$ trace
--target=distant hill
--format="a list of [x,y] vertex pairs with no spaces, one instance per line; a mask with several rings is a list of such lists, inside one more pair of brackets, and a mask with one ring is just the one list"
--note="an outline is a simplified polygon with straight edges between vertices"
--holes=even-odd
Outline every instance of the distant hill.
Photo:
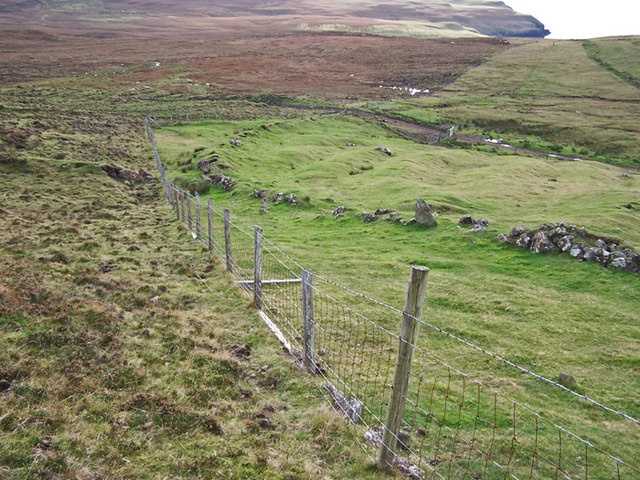
[[0,26],[15,26],[17,21],[24,27],[37,27],[68,31],[77,29],[81,32],[88,29],[125,33],[127,25],[135,25],[141,28],[127,33],[139,35],[162,33],[162,29],[191,31],[215,28],[220,32],[248,33],[249,28],[253,34],[271,31],[325,31],[398,36],[431,37],[466,36],[543,37],[551,33],[533,16],[517,13],[501,1],[473,0],[390,0],[379,2],[367,0],[185,0],[178,2],[171,0],[86,0],[82,2],[71,0],[14,0],[5,3],[0,14]]

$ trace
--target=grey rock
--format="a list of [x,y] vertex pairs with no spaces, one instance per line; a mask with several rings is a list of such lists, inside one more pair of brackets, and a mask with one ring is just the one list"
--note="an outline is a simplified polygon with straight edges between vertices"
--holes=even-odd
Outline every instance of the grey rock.
[[333,209],[333,215],[335,219],[339,218],[347,209],[345,206],[340,206]]
[[509,238],[513,238],[520,237],[528,231],[528,227],[522,225],[520,226],[514,227],[514,228],[511,233],[507,234]]
[[565,253],[571,250],[573,245],[574,240],[575,242],[575,237],[567,235],[564,236],[555,240],[555,243],[560,250]]
[[266,198],[267,194],[268,193],[264,190],[260,189],[254,189],[253,196],[255,198],[259,198],[263,199]]
[[471,215],[466,215],[462,217],[461,217],[458,223],[460,225],[472,225],[476,223],[476,222],[472,217]]
[[269,209],[268,205],[264,204],[263,204],[260,209],[258,213],[262,215],[267,213]]
[[607,249],[607,244],[604,240],[600,239],[598,239],[595,244],[596,248]]
[[486,228],[487,227],[490,225],[489,221],[484,218],[479,218],[475,223],[476,225],[481,226]]
[[532,239],[530,248],[531,252],[536,253],[548,253],[554,250],[556,247],[549,237],[544,231],[539,231],[541,232],[536,233]]
[[378,220],[378,217],[375,215],[367,213],[364,213],[360,216],[362,217],[364,222],[366,223],[370,223],[374,222]]
[[415,216],[416,220],[419,224],[432,227],[437,226],[437,222],[434,217],[432,211],[430,207],[423,199],[419,199],[416,203],[415,210]]
[[393,155],[392,154],[391,150],[389,148],[382,146],[377,146],[375,149],[375,150],[380,151],[384,153],[389,156]]
[[503,234],[499,234],[497,238],[498,241],[502,243],[507,243],[509,240],[507,236],[508,235]]
[[285,201],[291,205],[293,206],[297,205],[297,199],[295,194],[290,194],[285,197]]
[[559,383],[565,386],[566,387],[571,388],[576,387],[577,383],[574,377],[568,374],[562,373],[560,373],[558,379],[559,379]]
[[486,227],[480,224],[475,224],[470,230],[471,233],[476,233],[487,230],[486,229]]
[[585,247],[582,243],[578,243],[573,245],[572,246],[570,252],[569,252],[571,256],[581,261],[584,259],[586,252],[587,247]]
[[423,480],[427,476],[423,470],[406,458],[395,456],[394,463],[399,471],[405,476],[410,479],[417,480]]
[[627,268],[628,262],[627,258],[624,254],[620,252],[617,252],[612,255],[610,266],[613,267],[625,270]]
[[[377,448],[381,448],[383,446],[384,428],[383,426],[374,426],[364,434],[365,440],[371,445]],[[403,450],[409,450],[411,447],[411,438],[410,434],[406,432],[401,430],[398,434],[398,447]]]
[[209,173],[210,171],[210,166],[211,162],[209,159],[205,158],[201,158],[197,163],[196,168],[204,173]]
[[516,245],[521,248],[529,249],[531,246],[532,239],[531,238],[527,233],[523,233],[518,239],[516,242]]
[[243,144],[240,138],[238,137],[231,137],[229,141],[230,144],[235,147],[239,147]]
[[361,420],[363,405],[360,401],[355,398],[347,396],[340,390],[330,384],[324,385],[324,390],[331,396],[333,405],[336,410],[337,411],[349,419],[352,423],[356,424]]
[[283,192],[278,192],[280,193],[276,193],[272,198],[272,201],[276,204],[277,204],[282,201],[285,195],[285,193]]

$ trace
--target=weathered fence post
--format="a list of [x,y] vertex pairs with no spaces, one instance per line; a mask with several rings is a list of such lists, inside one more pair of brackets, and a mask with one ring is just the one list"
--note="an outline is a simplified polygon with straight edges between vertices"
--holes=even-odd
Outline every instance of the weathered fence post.
[[212,200],[209,196],[208,203],[208,247],[210,252],[214,251],[213,250],[213,209]]
[[225,208],[223,212],[224,218],[224,226],[225,240],[226,260],[227,272],[233,273],[232,257],[231,240],[230,221],[229,210]]
[[263,238],[262,229],[256,225],[254,228],[254,304],[257,310],[261,310],[263,305],[262,298],[262,275],[263,253]]
[[193,225],[191,207],[191,200],[192,194],[188,191],[186,192],[187,202],[187,223],[189,231],[192,232],[193,230]]
[[179,207],[180,213],[180,221],[184,224],[186,220],[185,213],[185,204],[186,198],[185,200],[184,190],[180,188],[179,190],[180,204],[180,209]]
[[200,198],[198,193],[196,191],[195,198],[195,210],[196,232],[196,237],[197,241],[201,241],[201,230],[200,209]]
[[378,463],[378,468],[383,471],[389,471],[393,465],[396,454],[398,436],[404,412],[414,348],[418,337],[419,323],[416,319],[421,318],[428,280],[429,268],[415,265],[412,269],[405,306],[398,354],[384,431],[383,442]]
[[317,370],[315,359],[315,330],[314,309],[313,298],[312,275],[311,269],[302,271],[302,300],[303,318],[304,340],[304,364],[310,373],[315,374]]

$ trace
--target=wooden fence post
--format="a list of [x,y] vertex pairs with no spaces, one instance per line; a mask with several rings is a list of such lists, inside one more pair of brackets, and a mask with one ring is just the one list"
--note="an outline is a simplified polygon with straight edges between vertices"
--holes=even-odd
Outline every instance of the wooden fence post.
[[317,370],[315,359],[315,331],[314,308],[313,299],[312,276],[311,270],[304,270],[302,273],[302,298],[303,318],[304,340],[304,364],[310,373],[315,374]]
[[213,209],[212,200],[209,196],[208,203],[208,247],[210,252],[214,251],[213,250]]
[[415,265],[412,269],[405,306],[398,354],[384,431],[383,443],[378,461],[378,468],[383,471],[388,471],[392,468],[396,454],[398,436],[404,413],[409,378],[414,349],[418,337],[419,323],[416,319],[421,318],[428,280],[429,268]]
[[230,220],[230,215],[228,209],[224,209],[223,213],[224,217],[224,226],[225,240],[226,260],[227,272],[233,273],[231,241]]
[[189,231],[192,232],[193,230],[192,214],[191,209],[191,200],[192,194],[188,191],[186,192],[187,204],[187,223]]
[[180,212],[179,216],[182,223],[185,223],[186,220],[185,215],[185,198],[184,191],[180,187],[179,192],[179,198],[180,196],[179,204],[180,202],[179,208]]
[[256,225],[254,228],[254,304],[257,310],[261,310],[263,305],[262,298],[262,281],[263,247],[263,238],[262,229]]
[[196,233],[196,237],[197,241],[201,241],[201,230],[200,209],[200,198],[198,193],[196,191],[195,198],[195,211]]

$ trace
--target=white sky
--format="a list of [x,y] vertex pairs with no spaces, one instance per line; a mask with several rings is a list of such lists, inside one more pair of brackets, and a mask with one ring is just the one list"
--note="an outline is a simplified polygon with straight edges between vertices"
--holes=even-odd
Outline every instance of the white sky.
[[620,35],[640,35],[640,0],[502,0],[517,12],[533,15],[552,33],[546,38],[567,39],[581,39]]

